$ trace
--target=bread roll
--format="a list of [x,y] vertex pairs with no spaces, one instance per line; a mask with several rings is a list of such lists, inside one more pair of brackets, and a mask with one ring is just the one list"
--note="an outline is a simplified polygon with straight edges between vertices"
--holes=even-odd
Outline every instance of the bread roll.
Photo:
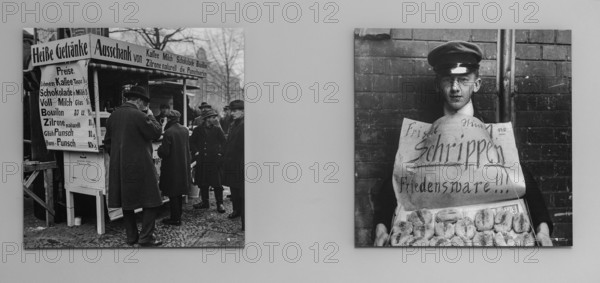
[[531,233],[522,233],[516,235],[515,240],[516,246],[535,246],[535,239]]
[[493,210],[489,209],[482,209],[476,213],[475,218],[474,220],[477,231],[487,231],[492,229],[494,225],[494,214]]
[[428,240],[432,238],[434,234],[434,229],[432,225],[418,224],[413,224],[413,235],[417,238],[423,238],[426,240]]
[[455,235],[455,224],[448,222],[437,222],[436,221],[434,231],[435,229],[435,234],[437,237],[448,238],[448,239]]
[[433,216],[431,212],[429,210],[425,209],[419,209],[421,210],[412,211],[414,212],[410,213],[408,217],[407,216],[408,221],[413,223],[413,225],[418,224],[432,225],[433,220]]
[[476,230],[473,221],[470,217],[463,217],[456,222],[455,227],[455,231],[456,235],[468,240],[472,239],[474,237]]
[[476,246],[493,246],[494,244],[494,234],[493,232],[488,230],[489,231],[477,232],[475,235],[473,239],[473,245]]
[[396,227],[397,227],[398,231],[404,235],[407,235],[412,233],[413,229],[413,224],[410,222],[405,221],[401,221],[398,226],[393,226]]
[[405,243],[413,236],[409,234],[402,234],[401,232],[397,231],[395,231],[390,237],[390,245],[393,246],[402,246],[406,245]]
[[513,238],[509,233],[505,232],[496,232],[494,236],[494,242],[495,246],[505,247],[506,246],[515,246],[516,244]]
[[411,234],[413,230],[413,227],[411,222],[401,221],[396,225],[392,227],[391,234],[391,241],[390,241],[392,246],[404,246],[403,242],[405,243],[409,238],[407,237],[412,237]]
[[390,237],[390,245],[393,246],[399,246],[398,243],[400,239],[401,235],[402,234],[397,231],[394,231],[394,229],[392,229],[392,232],[389,237]]
[[524,213],[517,213],[513,218],[513,224],[512,226],[516,234],[517,233],[522,233],[529,232],[530,228],[530,224],[529,219]]
[[497,232],[508,232],[512,229],[513,223],[513,214],[511,211],[505,210],[501,210],[496,212],[494,223],[494,230]]
[[429,243],[429,246],[451,246],[451,243],[449,239],[441,237],[435,237],[431,239]]
[[459,210],[451,208],[452,209],[446,209],[442,210],[437,213],[435,218],[436,222],[449,222],[454,223],[458,221],[462,216]]
[[412,241],[409,242],[409,245],[412,246],[417,246],[422,247],[430,245],[428,239],[415,237]]
[[410,246],[410,243],[415,239],[413,235],[407,235],[405,236],[401,236],[398,241],[397,244],[399,246]]
[[470,246],[472,245],[472,241],[469,240],[459,236],[455,236],[450,239],[451,246],[462,247],[466,246]]

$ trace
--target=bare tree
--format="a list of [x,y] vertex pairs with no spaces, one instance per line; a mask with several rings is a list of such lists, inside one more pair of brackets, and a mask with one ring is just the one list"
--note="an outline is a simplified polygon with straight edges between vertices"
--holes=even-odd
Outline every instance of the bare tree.
[[127,33],[154,49],[160,50],[164,50],[169,43],[189,43],[194,44],[194,40],[199,40],[196,36],[185,33],[185,29],[183,28],[172,29],[158,28],[120,28],[118,29],[110,30],[110,33]]
[[218,84],[224,88],[223,98],[228,102],[231,101],[231,94],[241,90],[239,85],[243,78],[243,62],[244,42],[243,33],[241,29],[222,28],[219,30],[207,30],[205,34],[207,42],[208,52],[208,59],[210,63],[208,72]]

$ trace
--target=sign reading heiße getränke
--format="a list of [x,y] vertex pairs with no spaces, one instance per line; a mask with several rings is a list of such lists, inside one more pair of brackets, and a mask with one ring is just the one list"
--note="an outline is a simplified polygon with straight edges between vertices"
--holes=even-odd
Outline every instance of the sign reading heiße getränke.
[[31,46],[32,66],[40,66],[84,59],[94,59],[149,69],[182,74],[197,77],[206,77],[206,63],[192,58],[133,44],[93,34],[79,36],[53,41],[46,43]]

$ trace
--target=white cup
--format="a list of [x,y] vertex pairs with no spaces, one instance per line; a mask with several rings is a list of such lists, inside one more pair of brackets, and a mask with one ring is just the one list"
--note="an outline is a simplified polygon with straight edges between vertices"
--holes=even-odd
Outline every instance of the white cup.
[[82,221],[81,217],[75,217],[74,220],[74,225],[76,226],[80,226],[81,224],[81,219]]

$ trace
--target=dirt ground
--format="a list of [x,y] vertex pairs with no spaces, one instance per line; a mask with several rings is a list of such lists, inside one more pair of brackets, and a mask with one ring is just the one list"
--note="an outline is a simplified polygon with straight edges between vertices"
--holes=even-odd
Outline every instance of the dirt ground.
[[[160,215],[156,222],[155,238],[164,241],[161,247],[168,248],[199,247],[244,247],[244,233],[241,229],[241,218],[228,219],[227,215],[231,210],[231,201],[226,197],[224,203],[227,213],[217,213],[212,191],[211,191],[211,208],[199,210],[192,207],[193,203],[199,202],[199,199],[191,199],[183,205],[182,226],[170,226],[161,223],[161,219],[169,216],[169,203],[164,204],[161,209]],[[78,226],[68,227],[66,221],[58,223],[51,227],[46,227],[45,221],[37,219],[33,212],[33,201],[27,197],[24,202],[24,237],[23,242],[26,249],[46,248],[133,248],[125,243],[125,232],[122,219],[111,221],[106,218],[105,234],[97,235],[95,216],[82,217],[82,225]],[[138,229],[141,229],[141,218],[138,212]]]

